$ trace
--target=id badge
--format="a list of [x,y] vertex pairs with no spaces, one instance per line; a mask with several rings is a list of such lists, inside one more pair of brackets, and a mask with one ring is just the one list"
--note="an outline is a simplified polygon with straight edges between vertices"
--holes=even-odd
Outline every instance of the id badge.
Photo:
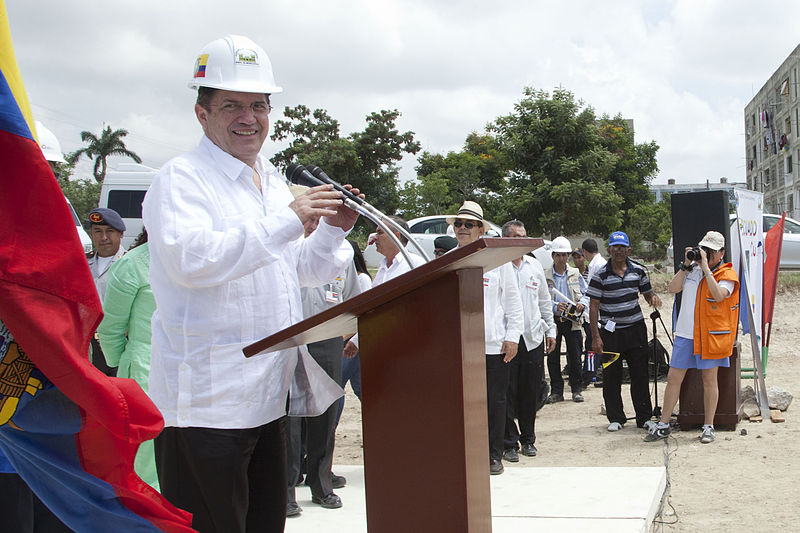
[[326,290],[325,293],[325,298],[327,302],[334,303],[338,303],[340,302],[340,298],[339,293],[332,290]]
[[612,320],[608,320],[603,328],[610,332],[616,331],[615,330],[616,323]]

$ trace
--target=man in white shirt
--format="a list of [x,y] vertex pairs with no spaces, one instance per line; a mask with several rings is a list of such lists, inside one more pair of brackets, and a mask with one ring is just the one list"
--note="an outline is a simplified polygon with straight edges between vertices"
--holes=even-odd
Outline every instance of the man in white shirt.
[[[532,457],[537,455],[535,431],[536,405],[544,375],[544,356],[555,348],[556,327],[553,319],[552,302],[544,272],[540,262],[528,254],[512,261],[515,274],[522,301],[524,316],[524,329],[520,339],[517,355],[509,364],[510,376],[507,397],[507,414],[505,430],[503,459],[510,462],[519,462],[518,448],[524,456]],[[502,237],[523,238],[527,236],[523,223],[513,219],[502,227]],[[546,337],[546,346],[542,343]]]
[[[506,417],[506,395],[509,384],[509,362],[514,359],[518,349],[518,341],[523,332],[524,320],[521,300],[515,274],[511,263],[507,263],[483,274],[485,347],[487,376],[487,399],[490,475],[503,474],[502,456]],[[447,217],[447,222],[453,226],[459,248],[479,239],[484,233],[483,212],[480,205],[472,201],[465,201],[455,216]]]
[[[161,491],[174,505],[193,513],[193,527],[200,531],[283,531],[287,501],[286,455],[284,427],[287,413],[297,416],[317,416],[343,394],[340,387],[316,364],[303,346],[245,358],[241,348],[303,319],[299,286],[319,286],[331,280],[352,260],[352,248],[344,240],[358,215],[342,206],[341,195],[329,186],[314,187],[294,200],[279,171],[259,154],[269,128],[270,95],[283,90],[275,84],[269,59],[262,48],[246,37],[230,36],[210,42],[198,55],[190,88],[199,88],[195,112],[205,134],[197,148],[168,162],[157,174],[143,204],[143,219],[149,233],[151,286],[158,306],[152,320],[152,353],[149,393],[163,415],[166,426],[154,443]],[[304,240],[304,226],[319,226]],[[312,495],[317,503],[322,495]]]
[[[583,328],[585,337],[584,350],[583,382],[585,387],[594,380],[597,386],[602,386],[602,366],[598,369],[598,362],[597,357],[592,348],[592,342],[591,329],[589,326],[588,307],[584,313],[584,319]],[[587,268],[586,285],[588,286],[593,276],[602,269],[606,265],[607,261],[599,252],[598,246],[596,240],[592,238],[588,238],[583,241],[581,249],[585,259],[588,263]]]
[[[374,240],[377,252],[384,256],[373,280],[372,287],[377,286],[403,274],[425,263],[423,258],[407,250],[412,263],[410,266],[401,252],[392,240],[381,228],[377,228]],[[346,343],[342,356],[351,360],[358,352],[358,333]],[[399,216],[390,216],[390,218],[408,232],[409,228],[407,222]],[[398,230],[393,232],[404,247],[408,241]]]

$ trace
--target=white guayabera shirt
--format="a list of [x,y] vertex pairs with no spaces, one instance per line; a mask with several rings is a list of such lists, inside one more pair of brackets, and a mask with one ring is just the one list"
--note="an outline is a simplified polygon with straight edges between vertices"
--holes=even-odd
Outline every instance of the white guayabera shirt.
[[148,230],[151,255],[150,279],[157,306],[152,322],[152,352],[149,394],[163,414],[167,427],[249,428],[265,424],[285,415],[287,398],[291,389],[290,415],[318,415],[343,393],[310,356],[304,346],[245,358],[241,348],[304,319],[299,286],[319,286],[335,278],[352,259],[352,247],[344,241],[347,232],[322,222],[306,240],[301,222],[288,206],[294,200],[283,178],[267,160],[259,156],[255,166],[261,178],[262,195],[252,182],[252,169],[204,137],[197,148],[168,162],[157,174],[143,204],[143,221]]

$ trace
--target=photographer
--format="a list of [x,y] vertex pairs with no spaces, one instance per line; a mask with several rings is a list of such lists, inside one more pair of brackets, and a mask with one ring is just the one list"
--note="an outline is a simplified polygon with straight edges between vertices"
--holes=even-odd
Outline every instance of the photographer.
[[739,281],[730,263],[723,264],[725,245],[723,234],[709,230],[696,248],[686,247],[685,260],[669,284],[668,290],[672,293],[683,292],[675,326],[675,337],[667,384],[664,395],[664,407],[660,421],[643,440],[651,442],[666,438],[670,433],[669,421],[679,397],[681,386],[688,368],[701,369],[704,395],[704,423],[700,439],[701,443],[711,443],[715,438],[713,422],[718,400],[718,388],[717,375],[719,367],[730,367],[729,359],[736,336],[738,316],[739,290]]

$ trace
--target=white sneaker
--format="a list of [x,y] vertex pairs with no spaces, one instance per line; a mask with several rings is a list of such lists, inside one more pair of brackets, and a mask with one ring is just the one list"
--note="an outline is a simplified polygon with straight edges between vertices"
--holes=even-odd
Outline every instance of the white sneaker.
[[610,432],[614,432],[618,431],[622,428],[622,424],[618,422],[613,422],[611,423],[610,423],[607,429]]
[[713,427],[704,427],[701,435],[700,442],[705,444],[713,442],[715,439],[715,431]]
[[648,433],[653,432],[654,428],[658,426],[657,422],[656,422],[652,420],[647,420],[649,421],[644,422],[643,427]]

